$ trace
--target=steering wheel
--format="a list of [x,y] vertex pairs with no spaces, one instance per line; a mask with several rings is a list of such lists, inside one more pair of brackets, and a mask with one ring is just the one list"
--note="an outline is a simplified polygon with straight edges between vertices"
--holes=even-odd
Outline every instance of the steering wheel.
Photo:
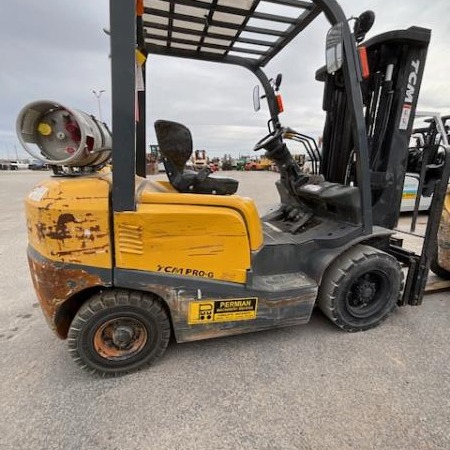
[[253,151],[256,151],[269,148],[281,137],[284,132],[284,129],[280,127],[270,133],[257,142],[253,148]]

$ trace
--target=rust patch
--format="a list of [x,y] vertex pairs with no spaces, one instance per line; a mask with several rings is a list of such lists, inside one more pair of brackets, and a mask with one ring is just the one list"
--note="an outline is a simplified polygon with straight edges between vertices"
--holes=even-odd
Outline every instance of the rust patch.
[[[82,248],[80,249],[67,250],[65,251],[51,252],[51,255],[54,256],[60,257],[76,255],[82,255],[95,254],[99,252],[103,252],[108,253],[109,251],[109,246],[107,243],[107,245],[96,247],[91,247],[86,249],[86,245],[82,246]],[[71,260],[71,262],[75,262],[73,261]]]
[[73,214],[63,213],[58,218],[55,231],[47,233],[47,236],[52,239],[63,240],[71,238],[71,236],[67,227],[67,224],[72,222],[77,224],[77,222]]
[[45,239],[45,236],[46,228],[45,224],[39,223],[38,223],[34,226],[36,226],[37,235],[39,240],[41,241]]
[[28,257],[31,275],[34,287],[43,312],[51,327],[56,331],[54,320],[56,312],[63,303],[77,293],[88,288],[105,285],[101,278],[97,275],[90,274],[82,269],[68,269],[61,267],[50,261],[39,262],[32,258]]

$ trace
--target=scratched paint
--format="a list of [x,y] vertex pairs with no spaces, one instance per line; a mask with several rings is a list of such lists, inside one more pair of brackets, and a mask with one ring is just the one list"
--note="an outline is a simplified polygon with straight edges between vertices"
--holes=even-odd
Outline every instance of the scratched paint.
[[106,280],[102,280],[98,275],[94,275],[88,272],[84,269],[69,269],[59,265],[52,261],[35,259],[29,255],[28,260],[33,283],[41,308],[47,321],[52,329],[61,337],[65,337],[63,330],[66,330],[68,324],[64,323],[64,319],[57,324],[55,320],[56,314],[59,309],[65,302],[76,294],[89,288],[99,286],[104,286],[108,284]]
[[309,321],[317,295],[317,287],[314,283],[294,292],[285,293],[275,297],[267,292],[248,290],[243,286],[241,291],[229,294],[219,287],[210,290],[206,289],[202,290],[202,298],[216,300],[250,296],[258,298],[258,309],[256,319],[247,321],[234,321],[219,323],[212,323],[200,325],[189,325],[188,320],[189,303],[198,301],[198,290],[184,286],[171,287],[163,284],[147,283],[144,276],[142,280],[136,288],[143,291],[154,293],[164,300],[170,311],[171,318],[177,342],[184,342],[228,336],[238,334],[265,330],[273,328],[301,324]]
[[110,268],[112,263],[111,252],[109,212],[109,197],[110,181],[101,176],[92,176],[73,179],[55,178],[42,182],[39,188],[46,193],[42,196],[28,196],[25,203],[29,244],[44,257],[56,262],[69,263],[102,268]]

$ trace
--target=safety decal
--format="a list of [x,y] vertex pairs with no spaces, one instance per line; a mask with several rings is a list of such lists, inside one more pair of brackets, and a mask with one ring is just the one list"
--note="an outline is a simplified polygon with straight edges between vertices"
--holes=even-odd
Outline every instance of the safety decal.
[[188,324],[192,325],[245,320],[251,320],[256,318],[258,299],[259,298],[254,297],[250,298],[244,298],[213,300],[205,300],[192,302],[189,304],[188,317]]
[[407,130],[411,114],[412,106],[407,104],[406,103],[403,107],[400,121],[399,128],[401,130]]

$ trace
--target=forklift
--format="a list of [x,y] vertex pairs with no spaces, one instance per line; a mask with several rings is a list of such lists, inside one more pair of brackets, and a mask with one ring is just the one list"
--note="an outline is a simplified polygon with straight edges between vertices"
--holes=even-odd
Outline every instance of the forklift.
[[[450,280],[450,187],[448,187],[445,199],[441,218],[438,232],[437,241],[434,247],[434,251],[433,258],[431,262],[431,268],[434,273],[443,279]],[[443,138],[441,142],[446,139],[443,137],[447,134],[447,143],[450,137],[450,115],[442,116],[442,121],[444,125],[444,132],[442,135]]]
[[[133,371],[156,361],[164,352],[172,336],[179,343],[307,323],[316,305],[339,328],[353,333],[378,326],[398,306],[421,304],[450,171],[448,147],[441,168],[441,178],[434,184],[431,210],[421,255],[405,250],[395,235],[408,157],[408,148],[431,32],[419,27],[393,31],[365,40],[375,18],[371,10],[349,20],[335,0],[246,0],[242,1],[164,0],[110,0],[113,140],[107,128],[93,117],[52,101],[34,102],[23,109],[17,120],[17,131],[23,146],[55,167],[55,175],[34,188],[26,199],[29,265],[34,286],[46,319],[59,337],[68,340],[69,351],[80,366],[100,375],[116,375]],[[238,181],[210,175],[208,168],[197,172],[184,168],[194,149],[191,132],[185,125],[168,120],[156,120],[155,130],[168,177],[167,182],[145,178],[145,125],[146,119],[145,60],[148,55],[162,55],[241,66],[256,75],[269,109],[268,132],[252,149],[264,152],[278,167],[280,207],[260,219],[253,199],[237,196]],[[263,68],[310,24],[322,16],[331,24],[324,43],[325,65],[316,71],[316,80],[324,85],[323,108],[326,115],[321,152],[310,137],[281,123],[280,76],[270,80]],[[307,143],[312,170],[307,173],[295,162],[287,146],[288,140]],[[266,13],[268,5],[285,6],[283,15]],[[112,153],[112,175],[101,169]],[[258,88],[253,92],[256,107],[261,98]]]
[[[416,119],[421,119],[425,122],[424,126],[414,128],[412,136],[415,140],[415,145],[409,149],[408,164],[407,172],[416,174],[418,178],[418,186],[410,232],[414,232],[419,211],[419,207],[422,196],[429,197],[433,193],[434,184],[439,182],[445,157],[445,150],[449,145],[448,139],[450,134],[447,122],[450,116],[442,116],[437,112],[416,112]],[[438,233],[433,245],[433,256],[431,260],[430,269],[441,278],[450,281],[450,191],[448,188],[444,203]]]

